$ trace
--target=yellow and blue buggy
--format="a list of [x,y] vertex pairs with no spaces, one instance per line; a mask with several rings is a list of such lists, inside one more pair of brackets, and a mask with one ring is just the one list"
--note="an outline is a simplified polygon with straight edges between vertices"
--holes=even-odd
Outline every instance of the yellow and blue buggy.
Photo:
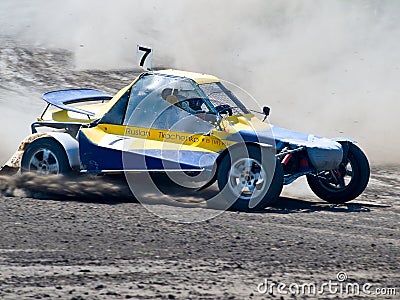
[[[215,76],[174,70],[159,71],[147,71],[141,74],[129,85],[121,90],[113,97],[101,91],[90,89],[61,90],[45,93],[42,97],[48,104],[44,112],[32,126],[32,134],[21,145],[17,154],[8,165],[20,168],[21,172],[34,172],[42,175],[74,172],[98,174],[140,172],[158,172],[181,173],[191,178],[196,188],[202,189],[216,182],[224,198],[231,199],[231,208],[241,210],[260,210],[277,200],[283,185],[291,183],[301,176],[306,176],[310,187],[321,198],[332,203],[343,203],[354,199],[364,191],[369,179],[369,164],[363,152],[350,139],[330,139],[293,131],[270,125],[260,120]],[[263,107],[264,121],[269,112],[269,108]]]

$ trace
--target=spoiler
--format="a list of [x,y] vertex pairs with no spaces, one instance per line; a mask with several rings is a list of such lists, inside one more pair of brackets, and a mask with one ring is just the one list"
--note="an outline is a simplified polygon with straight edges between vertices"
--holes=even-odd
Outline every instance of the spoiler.
[[42,115],[42,117],[49,106],[52,105],[57,107],[61,109],[83,114],[84,114],[90,117],[95,115],[95,113],[85,110],[77,108],[72,106],[67,106],[70,104],[93,101],[110,100],[112,96],[102,91],[93,89],[70,89],[66,90],[60,90],[48,92],[43,94],[42,99],[48,103],[48,105]]

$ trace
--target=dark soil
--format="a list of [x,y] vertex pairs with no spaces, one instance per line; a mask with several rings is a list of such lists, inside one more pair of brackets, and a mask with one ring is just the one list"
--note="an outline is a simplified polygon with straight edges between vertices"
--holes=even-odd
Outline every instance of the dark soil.
[[[261,294],[257,286],[266,281],[278,283],[293,284],[337,282],[336,274],[344,271],[348,277],[346,282],[371,285],[370,292],[374,294],[377,288],[397,288],[400,276],[399,249],[400,230],[398,224],[400,211],[399,182],[400,168],[374,168],[370,185],[362,196],[346,205],[331,205],[312,197],[281,197],[277,206],[258,213],[225,212],[207,221],[189,224],[168,221],[150,212],[139,203],[130,200],[119,189],[121,201],[107,193],[94,195],[86,184],[87,199],[78,192],[62,200],[61,193],[52,201],[43,193],[32,198],[22,197],[30,193],[29,186],[15,189],[3,178],[3,192],[11,196],[0,197],[0,299],[156,299],[218,299],[301,298],[306,296],[281,294],[274,290],[275,295]],[[158,208],[170,214],[200,214],[208,208],[191,208],[154,204]],[[338,293],[325,292],[320,298],[338,297]],[[108,189],[116,184],[102,179],[101,183]],[[49,183],[36,184],[45,191]],[[197,194],[198,203],[202,200],[203,194]],[[360,294],[368,299],[372,295]]]

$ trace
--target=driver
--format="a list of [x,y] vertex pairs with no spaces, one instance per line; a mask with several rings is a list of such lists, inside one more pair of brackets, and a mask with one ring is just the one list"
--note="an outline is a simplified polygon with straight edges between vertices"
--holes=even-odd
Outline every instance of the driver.
[[170,88],[165,88],[161,93],[162,98],[166,101],[191,114],[195,114],[202,113],[204,112],[201,107],[204,102],[202,98],[188,98],[182,93],[179,92],[179,90]]
[[[215,124],[216,118],[215,114],[207,114],[207,112],[203,110],[203,107],[207,107],[203,98],[198,93],[193,90],[184,89],[184,90],[169,87],[163,89],[160,94],[166,105],[168,105],[163,111],[159,117],[158,122],[162,123],[162,126],[169,129],[174,128],[174,130],[187,130],[192,127],[195,130],[207,123]],[[197,119],[188,118],[190,115],[195,116]],[[206,120],[206,123],[202,122]],[[200,122],[197,118],[201,120]]]
[[162,109],[162,113],[158,116],[157,120],[157,126],[159,126],[163,129],[171,129],[175,125],[183,118],[184,118],[187,113],[181,109],[180,104],[178,97],[178,90],[171,88],[166,88],[162,90],[161,95],[162,99],[169,103],[169,105]]

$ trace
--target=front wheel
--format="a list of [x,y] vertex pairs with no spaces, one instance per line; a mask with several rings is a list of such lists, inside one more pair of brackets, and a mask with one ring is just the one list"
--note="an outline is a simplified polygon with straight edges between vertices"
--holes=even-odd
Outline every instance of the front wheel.
[[370,174],[370,169],[368,161],[365,155],[359,147],[351,143],[342,145],[349,148],[347,150],[347,155],[342,161],[338,168],[333,170],[319,172],[318,174],[311,174],[307,175],[307,181],[312,191],[320,198],[330,203],[337,204],[345,203],[354,199],[360,195],[365,189],[368,183]]
[[250,211],[261,210],[275,202],[278,198],[283,186],[283,169],[280,162],[270,150],[263,150],[255,146],[243,147],[245,151],[239,151],[231,150],[221,161],[218,170],[217,176],[218,186],[222,196],[229,204],[229,208],[233,210],[244,211]]
[[32,172],[42,176],[46,175],[57,174],[65,174],[71,171],[67,156],[63,148],[58,142],[51,138],[41,138],[34,141],[27,146],[22,157],[21,164],[21,173]]

